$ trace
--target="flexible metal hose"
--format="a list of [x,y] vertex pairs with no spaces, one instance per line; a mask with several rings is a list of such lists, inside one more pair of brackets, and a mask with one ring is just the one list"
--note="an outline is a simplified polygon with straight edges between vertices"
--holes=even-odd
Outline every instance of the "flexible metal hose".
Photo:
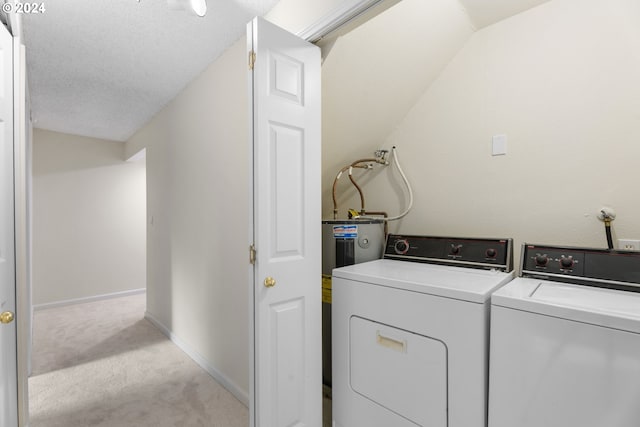
[[[396,148],[394,145],[391,150],[394,158],[394,163],[397,168],[406,187],[409,195],[409,202],[407,207],[404,212],[394,217],[387,217],[386,212],[384,215],[384,222],[399,220],[408,214],[412,208],[414,200],[412,188],[399,162]],[[333,189],[334,215],[334,219],[337,219],[336,185],[338,180],[345,171],[354,167],[359,167],[358,164],[361,163],[374,161],[378,163],[382,163],[377,159],[362,159],[342,168],[334,180]],[[365,208],[363,192],[353,178],[350,170],[349,176],[353,184],[360,193],[362,208],[360,218],[375,219],[375,218],[365,216]],[[374,215],[379,213],[370,213]]]
[[363,212],[365,204],[363,191],[353,178],[351,172],[352,168],[360,168],[367,169],[370,167],[367,165],[360,165],[363,163],[369,163],[373,162],[377,163],[381,163],[380,159],[374,158],[363,158],[365,159],[360,159],[342,168],[338,173],[334,179],[332,190],[333,207],[333,211],[334,219],[337,219],[338,213],[336,192],[337,190],[337,183],[340,178],[345,171],[350,170],[349,174],[350,180],[357,190],[359,194],[362,208],[361,212]]
[[601,218],[604,222],[605,228],[605,232],[607,241],[608,249],[610,250],[614,249],[613,241],[612,237],[611,224],[615,218],[615,214],[609,214],[605,209],[601,209]]

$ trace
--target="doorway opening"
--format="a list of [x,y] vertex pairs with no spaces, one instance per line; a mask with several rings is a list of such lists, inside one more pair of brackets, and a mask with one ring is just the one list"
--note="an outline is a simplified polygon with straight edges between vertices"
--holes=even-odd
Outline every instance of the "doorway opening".
[[[143,150],[127,160],[123,159],[124,143],[34,129],[32,139],[31,175],[32,179],[32,273],[31,278],[33,347],[28,356],[30,363],[30,382],[40,375],[59,372],[100,359],[107,360],[115,355],[119,338],[113,325],[102,329],[99,320],[104,314],[95,311],[111,310],[109,301],[119,305],[130,304],[130,313],[114,310],[120,323],[126,322],[127,315],[143,319],[146,305],[146,154]],[[131,338],[128,347],[142,347],[149,344],[144,340]],[[87,340],[82,343],[81,332],[86,334]],[[92,378],[86,378],[85,384],[91,382]]]

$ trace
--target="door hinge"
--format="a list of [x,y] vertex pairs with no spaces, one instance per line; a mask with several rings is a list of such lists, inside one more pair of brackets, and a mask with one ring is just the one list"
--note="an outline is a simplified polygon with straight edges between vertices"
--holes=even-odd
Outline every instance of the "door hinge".
[[249,261],[251,265],[255,265],[256,257],[256,251],[255,246],[253,243],[249,248]]
[[249,52],[249,69],[253,71],[254,67],[256,59],[256,54],[253,50]]

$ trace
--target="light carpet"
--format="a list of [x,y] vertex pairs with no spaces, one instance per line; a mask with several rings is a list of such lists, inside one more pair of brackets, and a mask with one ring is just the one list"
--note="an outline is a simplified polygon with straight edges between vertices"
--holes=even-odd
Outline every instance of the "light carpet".
[[144,318],[145,294],[35,311],[34,320],[33,376],[29,379],[30,427],[72,427],[89,426],[112,427],[170,427],[174,426],[245,427],[249,425],[249,410]]

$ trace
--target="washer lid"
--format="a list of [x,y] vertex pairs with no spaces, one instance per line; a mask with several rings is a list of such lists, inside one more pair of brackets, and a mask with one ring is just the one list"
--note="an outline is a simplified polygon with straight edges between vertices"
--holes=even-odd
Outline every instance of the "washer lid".
[[334,277],[428,294],[480,303],[488,301],[492,292],[504,284],[512,280],[514,276],[513,272],[508,273],[495,270],[486,270],[409,262],[396,260],[382,259],[334,269],[332,273]]
[[492,305],[536,313],[596,325],[603,326],[640,333],[640,293],[626,291],[541,280],[533,278],[517,278],[493,294],[492,299]]

